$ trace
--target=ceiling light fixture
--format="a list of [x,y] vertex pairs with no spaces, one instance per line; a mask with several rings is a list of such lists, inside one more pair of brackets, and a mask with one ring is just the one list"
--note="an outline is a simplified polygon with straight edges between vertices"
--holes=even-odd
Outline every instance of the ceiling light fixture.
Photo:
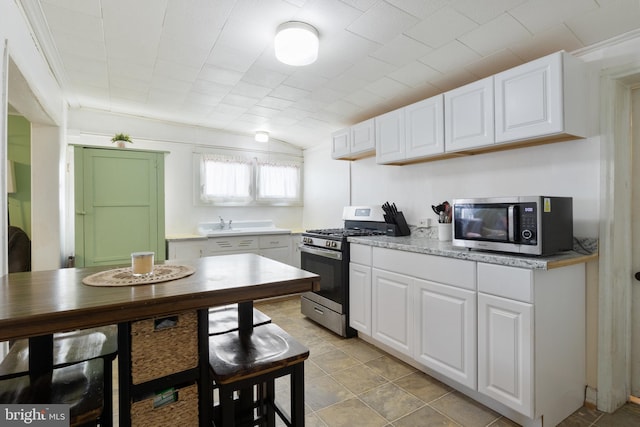
[[264,143],[269,141],[269,133],[265,131],[257,131],[254,138],[256,142],[259,142]]
[[295,21],[291,21],[282,24],[278,27],[274,42],[276,59],[288,65],[299,66],[308,65],[316,61],[318,54],[319,43],[318,32],[313,26],[302,22]]

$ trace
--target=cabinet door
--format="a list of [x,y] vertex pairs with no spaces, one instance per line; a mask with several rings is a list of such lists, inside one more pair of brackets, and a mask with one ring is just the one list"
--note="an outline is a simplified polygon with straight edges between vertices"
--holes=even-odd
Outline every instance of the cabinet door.
[[414,279],[410,277],[377,269],[372,269],[372,337],[409,356],[413,356],[413,306],[411,296],[411,286]]
[[205,242],[201,241],[169,241],[168,244],[168,253],[167,255],[168,259],[193,259],[202,257],[204,250]]
[[121,264],[130,264],[130,253],[141,251],[154,251],[156,262],[165,260],[164,187],[164,153],[144,151],[76,147],[74,152],[75,172],[75,199],[76,265],[82,267]]
[[301,268],[301,253],[300,248],[302,236],[297,234],[293,235],[292,234],[291,257],[291,265],[298,268]]
[[279,234],[275,235],[260,235],[259,240],[260,254],[268,258],[291,265],[291,252],[290,248],[291,244],[291,236],[288,234]]
[[291,253],[290,249],[287,245],[286,247],[271,248],[265,249],[260,249],[259,253],[263,256],[286,264],[291,265],[291,258],[290,260]]
[[332,135],[332,158],[337,159],[349,156],[350,152],[350,128],[346,128],[335,132]]
[[350,152],[351,156],[354,157],[360,156],[367,153],[373,153],[375,149],[375,130],[374,119],[370,119],[352,126],[351,129]]
[[478,391],[529,417],[533,417],[533,342],[534,338],[532,317],[534,308],[529,304],[485,294],[479,292],[478,297]]
[[564,130],[563,101],[562,56],[560,52],[522,65],[498,74],[494,76],[495,86],[496,142],[503,142],[533,138],[562,132]]
[[404,113],[404,109],[398,109],[379,116],[375,118],[376,161],[378,163],[390,163],[396,161],[404,160],[405,156],[405,134]]
[[494,143],[494,100],[493,77],[489,77],[453,90],[444,94],[445,110],[445,151],[449,152],[490,145]]
[[415,313],[415,321],[416,341],[414,358],[426,366],[450,378],[475,390],[476,382],[476,293],[471,291],[422,280],[416,280]]
[[350,263],[349,270],[349,306],[350,326],[360,332],[370,336],[371,334],[371,267],[360,265],[361,264]]
[[405,121],[406,131],[405,139],[406,160],[414,159],[444,152],[444,114],[443,95],[439,95],[410,105],[405,108]]

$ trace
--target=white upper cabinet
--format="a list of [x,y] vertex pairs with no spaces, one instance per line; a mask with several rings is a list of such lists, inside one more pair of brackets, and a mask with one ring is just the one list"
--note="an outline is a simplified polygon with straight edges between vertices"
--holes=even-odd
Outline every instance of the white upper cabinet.
[[350,150],[352,156],[361,156],[373,154],[375,149],[375,132],[374,119],[370,119],[363,122],[356,124],[351,127],[351,141]]
[[412,104],[408,106],[385,114],[376,118],[376,161],[380,164],[396,164],[407,163],[434,155],[444,153],[444,125],[443,94]]
[[379,116],[375,118],[376,138],[376,162],[380,164],[389,163],[404,160],[405,156],[405,127],[404,122],[405,120],[404,109],[398,109]]
[[374,119],[370,119],[365,121],[344,129],[337,131],[332,134],[332,158],[337,159],[345,159],[350,160],[357,159],[369,156],[375,154],[375,136]]
[[494,86],[493,77],[489,77],[450,91],[444,94],[445,151],[452,152],[486,146],[494,143]]
[[336,159],[347,158],[350,154],[350,128],[346,128],[335,132],[332,135],[332,158]]
[[333,134],[332,157],[340,159],[357,159],[375,153],[377,164],[405,164],[519,147],[586,137],[586,72],[584,63],[563,51],[561,51],[433,97],[384,114]]
[[495,93],[495,103],[496,143],[500,143],[523,140],[532,140],[557,137],[562,135],[580,137],[586,137],[586,102],[585,73],[583,63],[565,52],[558,52],[494,75]]
[[406,158],[410,160],[432,155],[439,154],[444,152],[444,114],[443,101],[444,97],[442,94],[410,105],[405,108],[405,116]]

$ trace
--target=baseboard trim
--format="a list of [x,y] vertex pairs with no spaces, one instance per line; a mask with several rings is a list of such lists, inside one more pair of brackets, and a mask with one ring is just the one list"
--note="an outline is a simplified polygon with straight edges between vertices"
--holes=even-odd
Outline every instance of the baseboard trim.
[[594,387],[587,386],[585,392],[585,406],[589,408],[594,410],[597,409],[597,389],[593,388]]

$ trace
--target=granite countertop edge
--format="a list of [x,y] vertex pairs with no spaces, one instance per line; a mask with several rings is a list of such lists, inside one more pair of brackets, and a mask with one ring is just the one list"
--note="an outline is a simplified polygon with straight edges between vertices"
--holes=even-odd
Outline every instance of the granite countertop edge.
[[403,237],[384,236],[348,237],[348,242],[378,247],[465,260],[523,268],[548,270],[554,268],[577,264],[597,259],[597,239],[589,238],[576,239],[574,250],[563,252],[549,256],[531,256],[476,250],[454,247],[450,241],[440,241],[430,236],[401,236]]

